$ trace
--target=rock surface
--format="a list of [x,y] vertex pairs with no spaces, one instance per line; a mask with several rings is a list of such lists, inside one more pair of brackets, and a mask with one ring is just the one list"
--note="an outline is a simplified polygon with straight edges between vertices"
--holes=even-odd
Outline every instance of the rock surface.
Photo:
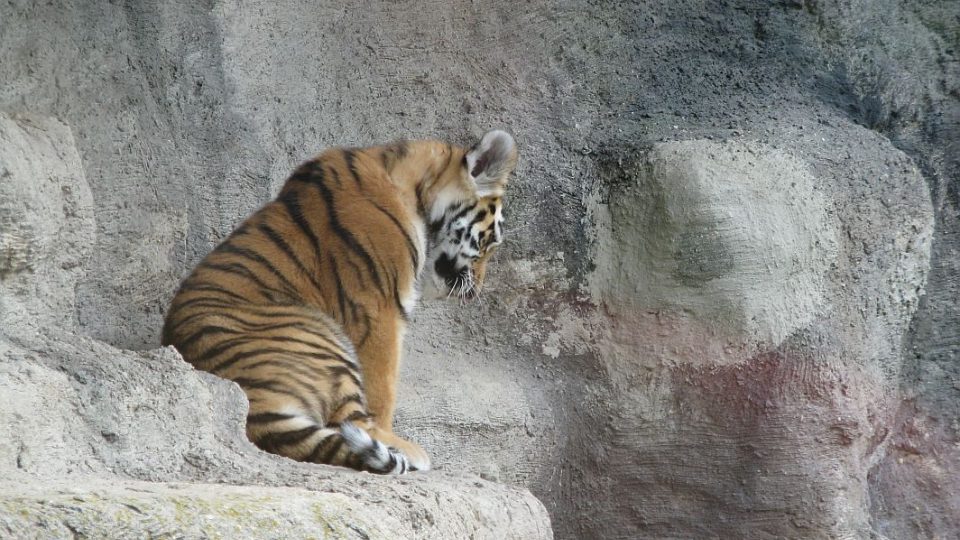
[[137,538],[168,535],[183,538],[399,538],[552,538],[548,516],[542,504],[526,491],[468,476],[435,471],[398,479],[301,464],[258,451],[242,435],[247,403],[239,387],[191,369],[172,348],[140,353],[122,352],[92,339],[60,333],[54,338],[36,331],[28,348],[18,347],[19,337],[0,344],[0,536],[14,538]]
[[76,302],[74,288],[83,274],[93,248],[95,233],[93,201],[69,127],[54,119],[28,115],[9,116],[0,112],[0,327],[8,327],[28,319],[38,324],[74,328],[76,324]]
[[475,476],[430,472],[399,479],[373,476],[331,467],[300,464],[258,451],[244,437],[247,402],[238,386],[193,369],[171,348],[126,353],[94,339],[73,333],[78,260],[84,261],[92,247],[93,221],[87,188],[68,128],[51,119],[0,116],[0,165],[6,172],[0,216],[5,223],[0,286],[0,497],[0,538],[132,538],[155,537],[200,538],[552,538],[549,519],[542,504],[525,490],[489,482]]
[[[93,241],[88,252],[62,252],[80,264],[40,280],[23,281],[62,262],[47,248],[52,225],[27,215],[15,237],[0,229],[0,249],[56,263],[27,266],[23,257],[0,256],[0,318],[21,349],[47,363],[59,348],[112,347],[154,349],[165,307],[180,277],[243,217],[273,194],[292,166],[329,145],[365,145],[400,137],[441,137],[467,144],[488,127],[508,128],[521,144],[521,160],[507,207],[508,241],[491,266],[490,286],[480,305],[424,304],[412,323],[398,414],[398,428],[427,447],[437,464],[528,488],[543,501],[561,538],[752,537],[949,537],[960,528],[960,425],[960,335],[960,147],[960,4],[946,0],[694,1],[567,3],[466,2],[388,3],[241,2],[57,5],[15,1],[0,6],[0,112],[43,119],[46,134],[3,139],[69,163],[59,183],[85,178],[92,200],[78,191],[62,199],[81,211],[68,231]],[[73,409],[60,400],[35,403],[50,411],[46,434],[93,422],[87,447],[38,457],[70,463],[111,446],[96,430],[113,426],[109,398],[82,424],[65,420]],[[161,453],[163,415],[181,414],[157,401],[145,432],[130,433]],[[37,337],[20,310],[86,337]],[[143,480],[151,468],[128,450],[119,474]],[[217,461],[196,479],[206,482],[228,477],[240,461]],[[45,364],[36,377],[66,391],[72,380]],[[166,353],[153,353],[165,373],[186,377]],[[179,469],[177,451],[164,447],[163,475]],[[130,381],[92,379],[89,388],[121,388]],[[0,179],[0,226],[8,210],[5,179]],[[71,131],[76,154],[44,140],[64,140]],[[87,457],[93,475],[105,461]],[[507,489],[519,507],[530,500]]]

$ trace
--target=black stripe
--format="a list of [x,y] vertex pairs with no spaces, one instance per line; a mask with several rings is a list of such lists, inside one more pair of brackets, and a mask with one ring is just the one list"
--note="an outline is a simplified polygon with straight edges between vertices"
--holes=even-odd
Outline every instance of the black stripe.
[[356,344],[356,347],[359,348],[363,346],[369,337],[371,330],[371,319],[366,310],[362,308],[361,315],[363,320],[362,325],[364,329],[364,332]]
[[229,253],[237,255],[258,263],[262,265],[286,286],[289,292],[295,296],[299,296],[296,286],[288,280],[289,279],[271,263],[260,254],[249,249],[236,246],[232,244],[225,243],[220,245],[216,250],[225,253]]
[[296,341],[301,343],[319,347],[334,352],[321,343],[310,342],[286,336],[267,336],[255,335],[259,332],[293,328],[306,331],[312,335],[317,336],[311,329],[303,329],[299,322],[289,323],[256,324],[243,321],[226,313],[202,313],[192,315],[189,319],[204,317],[220,317],[229,318],[247,326],[249,328],[239,329],[210,324],[205,325],[199,330],[180,341],[180,345],[185,347],[190,345],[207,334],[214,333],[243,334],[244,338],[252,340],[259,339],[277,341]]
[[[187,317],[178,319],[172,316],[173,312],[171,309],[171,316],[169,316],[165,324],[165,335],[174,336],[180,340],[185,326],[189,332],[189,325],[191,325],[198,319],[204,319],[211,316],[211,311],[190,312]],[[227,304],[207,303],[200,299],[196,299],[196,303],[202,303],[199,307],[220,310],[230,309],[234,306]],[[189,303],[194,304],[194,300]],[[176,344],[172,342],[168,344]]]
[[336,182],[337,187],[342,187],[342,184],[339,173],[337,171],[334,167],[330,167],[329,171],[334,180],[335,184]]
[[353,380],[358,390],[362,390],[362,385],[356,373],[356,368],[338,365],[331,366],[325,365],[319,366],[303,363],[302,359],[293,354],[278,355],[270,359],[256,362],[243,367],[243,372],[251,371],[264,366],[278,366],[287,372],[295,373],[313,381],[318,380],[327,381],[331,374],[338,375],[347,375]]
[[[387,265],[381,257],[382,253],[378,250],[374,250],[371,255],[374,260],[375,265],[379,268],[383,270],[383,274],[380,276],[384,277],[386,290],[395,291],[397,287],[397,280],[395,268],[396,265],[391,264]],[[390,278],[392,277],[392,284]]]
[[235,308],[234,304],[227,303],[211,302],[211,298],[195,298],[177,306],[177,311],[183,311],[184,308],[195,304],[203,304],[199,307],[215,308],[218,312],[202,311],[190,313],[187,317],[174,320],[172,318],[167,321],[172,324],[169,329],[173,331],[183,326],[194,322],[195,320],[213,316],[223,316],[228,317],[225,310],[230,310]]
[[360,377],[359,377],[356,369],[343,366],[328,366],[325,368],[329,376],[338,378],[343,377],[349,377],[355,385],[361,390],[363,387]]
[[[316,328],[305,325],[303,320],[291,321],[292,322],[255,323],[246,321],[230,315],[226,313],[216,313],[215,316],[229,318],[247,327],[236,331],[241,332],[248,332],[252,333],[261,332],[266,332],[284,329],[292,329],[304,331],[318,337],[323,337],[315,332]],[[269,335],[264,337],[269,339]]]
[[[348,322],[347,317],[348,315],[346,311],[347,300],[345,295],[341,278],[336,261],[331,256],[330,265],[333,272],[336,286],[337,299],[338,303],[341,322],[346,323]],[[353,308],[353,303],[351,300],[350,304]]]
[[249,337],[250,340],[261,340],[273,342],[290,343],[295,343],[307,346],[316,350],[312,351],[289,351],[290,353],[299,354],[310,354],[312,357],[317,355],[317,350],[336,355],[339,351],[333,349],[326,343],[320,343],[291,336],[266,336],[254,335]]
[[[274,319],[272,322],[252,322],[237,316],[229,311],[222,310],[215,312],[203,312],[195,313],[184,319],[177,321],[177,326],[182,326],[202,317],[219,317],[231,320],[244,326],[244,331],[253,332],[268,331],[282,329],[292,329],[305,331],[319,337],[324,337],[318,332],[327,329],[319,324],[310,325],[309,322],[315,322],[308,318],[291,314],[273,315],[267,316],[248,312],[246,313],[258,317]],[[289,317],[296,320],[287,322],[275,322],[275,319]],[[228,310],[234,307],[229,305],[212,305],[211,307],[221,307]]]
[[457,220],[461,218],[475,208],[474,207],[473,204],[462,203],[455,208],[460,208],[462,205],[462,209],[461,209],[446,222],[453,223]]
[[301,304],[285,304],[281,303],[269,304],[254,304],[250,303],[239,307],[238,312],[267,318],[284,317],[289,317],[298,318],[304,322],[316,323],[316,328],[326,329],[327,325],[323,320],[316,317],[308,307],[307,309]]
[[[252,332],[288,328],[303,331],[323,339],[323,333],[329,331],[329,327],[322,322],[299,313],[257,313],[255,309],[261,306],[250,305],[244,306],[238,310],[233,310],[234,306],[223,306],[229,310],[212,313],[207,312],[195,314],[188,317],[192,319],[201,316],[213,316],[222,317],[243,325],[245,329]],[[237,315],[267,319],[271,322],[257,322],[246,319]],[[293,319],[287,321],[281,322],[282,319]]]
[[[303,344],[311,346],[336,356],[341,361],[347,363],[356,363],[340,341],[341,336],[332,328],[318,321],[308,318],[294,323],[277,323],[275,329],[265,324],[258,328],[254,325],[258,323],[248,323],[226,313],[219,313],[216,315],[236,320],[242,324],[246,324],[252,327],[252,331],[263,330],[273,330],[283,328],[293,328],[304,331],[312,337],[317,338],[321,342],[300,340]],[[294,314],[262,315],[266,317],[299,317]],[[316,322],[315,327],[304,323],[305,322]],[[254,335],[249,339],[256,339],[260,336]],[[301,353],[304,351],[289,351],[293,353]],[[264,336],[264,339],[271,339],[271,336]],[[275,336],[280,339],[288,336]],[[297,338],[290,338],[285,341],[295,340]]]
[[289,389],[282,387],[278,389],[275,381],[245,377],[236,377],[228,379],[246,389],[259,389],[276,390],[282,393],[289,393]]
[[364,399],[362,395],[357,393],[342,397],[337,404],[336,410],[343,408],[346,404],[351,403],[355,403],[365,408],[366,404]]
[[178,341],[177,345],[186,349],[202,338],[211,334],[232,334],[234,335],[243,333],[243,331],[237,330],[230,328],[214,325],[204,325],[197,331]]
[[247,416],[247,424],[262,424],[269,423],[297,418],[299,416],[297,415],[286,414],[270,412],[251,414]]
[[[288,349],[278,348],[265,348],[252,351],[244,351],[236,354],[224,360],[204,369],[214,373],[225,369],[244,359],[254,357],[260,354],[277,354],[300,355],[309,355],[310,357],[340,362],[352,367],[356,365],[351,359],[349,360],[338,354],[331,355],[314,352],[292,351]],[[217,351],[217,354],[211,354],[209,350],[201,356],[197,363],[205,362],[211,360],[220,354],[230,349],[233,345],[224,347],[219,346],[214,349],[224,349]],[[243,341],[242,339],[232,341]]]
[[342,443],[342,435],[339,433],[332,433],[318,441],[313,450],[305,459],[306,462],[317,463],[324,463],[319,460],[322,451],[327,448],[328,445],[333,444],[338,438]]
[[349,422],[354,422],[360,420],[365,420],[371,417],[366,411],[358,410],[351,413],[340,422],[344,423]]
[[[198,298],[194,298],[173,304],[171,307],[170,313],[182,311],[189,307],[203,307],[212,308],[220,310],[227,309],[234,309],[238,304],[209,297],[200,297]],[[205,312],[201,314],[207,315],[210,312]]]
[[[281,356],[297,362],[302,363],[306,357],[310,359],[328,360],[340,363],[351,369],[357,369],[357,364],[351,355],[346,354],[342,349],[322,348],[326,354],[321,354],[314,352],[295,351],[284,349]],[[249,365],[244,369],[250,369],[255,366],[259,367],[260,362]],[[268,360],[262,362],[271,362]]]
[[318,463],[331,463],[333,459],[341,449],[344,443],[344,439],[341,434],[341,436],[335,438],[329,449],[326,450],[323,454],[318,457]]
[[[281,375],[269,378],[262,378],[238,376],[231,379],[245,389],[254,389],[267,390],[294,398],[304,410],[312,411],[313,416],[320,414],[320,418],[312,418],[318,425],[328,413],[325,401],[317,399],[317,406],[312,405],[308,400],[311,396],[316,396],[318,392],[315,387],[287,374],[281,379]],[[316,411],[319,406],[320,411]]]
[[267,381],[241,377],[230,379],[245,390],[251,389],[266,390],[292,398],[305,410],[310,410],[313,408],[311,404],[307,402],[301,394],[292,391],[287,387],[274,381]]
[[214,373],[227,369],[242,360],[262,355],[273,354],[283,354],[291,352],[287,349],[279,348],[261,348],[250,351],[243,351],[235,354],[225,359],[219,358],[221,354],[233,347],[246,344],[250,344],[251,340],[242,338],[233,340],[229,342],[221,344],[201,354],[200,358],[195,362],[202,363],[212,361],[217,362],[212,365],[202,369]]
[[[202,311],[198,312],[195,312],[184,318],[174,321],[171,327],[172,330],[176,330],[185,325],[192,324],[195,320],[213,316],[215,315],[219,315],[219,313],[215,314],[207,311]],[[216,304],[215,305],[205,306],[206,307],[215,307],[218,309],[231,309],[231,305]]]
[[321,429],[319,426],[313,425],[296,430],[281,432],[274,432],[259,436],[256,444],[262,448],[279,450],[281,447],[297,445],[302,443]]
[[431,237],[435,236],[442,228],[444,224],[443,218],[430,222],[428,226],[428,230]]
[[[308,346],[314,349],[310,351],[293,351],[288,349],[274,348],[262,349],[283,353],[298,355],[308,355],[314,358],[336,360],[350,365],[354,365],[351,361],[345,358],[339,351],[333,350],[325,345],[288,336],[242,336],[221,343],[214,347],[205,351],[201,355],[200,361],[204,361],[220,355],[235,347],[263,341],[275,343],[295,343]],[[220,363],[208,370],[212,372],[224,368]],[[237,361],[232,356],[229,360],[234,360],[227,365],[231,365]]]
[[245,278],[256,284],[259,289],[258,292],[268,300],[274,299],[264,291],[279,293],[283,292],[268,285],[264,282],[249,268],[238,262],[223,264],[205,261],[201,263],[202,267],[227,273]]
[[359,242],[354,234],[349,230],[345,228],[338,218],[334,204],[333,195],[329,188],[322,182],[314,182],[312,185],[316,186],[322,198],[325,202],[329,224],[333,231],[349,249],[358,255],[364,262],[369,272],[372,276],[381,294],[385,296],[385,292],[381,276],[376,270],[375,264],[372,258],[365,248]]
[[278,200],[285,208],[291,219],[309,240],[319,262],[320,246],[320,242],[316,234],[304,216],[300,204],[299,198],[295,192],[291,191],[287,191],[282,193]]
[[375,202],[370,201],[374,207],[389,218],[397,228],[403,236],[407,245],[414,270],[419,266],[419,253],[412,239],[397,218]]
[[383,474],[392,471],[396,467],[397,463],[397,458],[395,454],[388,449],[389,460],[387,464],[383,468],[379,469],[370,469],[376,472]]
[[244,297],[237,293],[228,289],[215,285],[207,283],[194,283],[191,281],[186,281],[181,286],[179,292],[212,292],[222,294],[238,300],[245,301]]
[[[250,344],[251,340],[247,338],[240,337],[222,342],[211,348],[204,351],[200,352],[197,358],[193,360],[193,363],[200,364],[204,364],[210,361],[214,361],[219,360],[220,355],[232,348],[237,346]],[[267,349],[258,349],[254,351],[245,351],[237,355],[246,355],[239,358],[231,357],[224,362],[229,362],[222,366],[220,362],[202,369],[215,373],[222,367],[228,367],[234,363],[245,358],[258,354],[262,351],[267,351]]]
[[287,242],[273,229],[267,224],[259,224],[258,229],[272,242],[286,254],[288,258],[292,261],[309,280],[318,291],[322,290],[321,286],[314,276],[314,272],[309,271],[301,261]]
[[362,186],[360,176],[357,171],[355,161],[356,156],[355,155],[356,150],[352,149],[344,149],[343,154],[347,167],[353,178],[358,188]]
[[310,184],[309,183],[315,182],[318,175],[321,181],[323,181],[324,172],[321,163],[317,160],[311,160],[300,165],[292,174],[289,180],[291,181]]
[[363,273],[359,266],[350,258],[346,258],[346,263],[349,265],[353,272],[352,276],[355,276],[358,280],[361,288],[366,288],[366,280],[363,275]]
[[[349,297],[345,297],[346,301],[347,313],[343,313],[343,316],[340,321],[342,329],[350,326],[357,327],[364,326],[364,332],[363,337],[355,342],[350,342],[356,347],[361,346],[366,340],[370,331],[370,318],[367,314],[365,307],[352,301]],[[354,275],[358,277],[362,276],[360,269],[351,260],[347,259],[347,262],[355,272]],[[365,281],[360,279],[361,284]],[[360,288],[365,288],[362,284]]]
[[[237,301],[246,302],[246,299],[225,289],[221,289],[215,286],[205,287],[198,286],[185,291],[182,287],[174,299],[169,311],[169,315],[183,311],[187,308],[193,306],[210,307],[218,309],[233,309],[238,305]],[[222,292],[237,300],[229,300],[212,296],[201,296],[184,300],[184,295],[180,294],[182,292],[208,292],[217,293]]]
[[364,456],[358,453],[350,453],[346,460],[344,461],[344,465],[354,470],[363,471],[363,462]]

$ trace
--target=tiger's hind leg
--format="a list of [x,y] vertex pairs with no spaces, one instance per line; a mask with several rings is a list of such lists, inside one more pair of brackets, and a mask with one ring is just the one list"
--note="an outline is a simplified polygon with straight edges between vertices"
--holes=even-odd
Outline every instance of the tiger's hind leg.
[[[279,371],[271,374],[264,372],[259,380],[241,379],[250,404],[247,422],[247,436],[261,449],[299,461],[345,466],[358,470],[382,474],[402,474],[409,471],[430,469],[430,460],[421,447],[376,427],[367,411],[361,381],[338,365],[327,365],[306,355],[288,353],[274,357],[270,367]],[[330,371],[322,384],[309,393],[297,392],[292,379],[279,379],[281,373],[292,371],[295,363],[301,370],[312,362],[319,362],[315,368]]]
[[[418,470],[423,471],[429,470],[431,465],[429,457],[423,448],[415,443],[401,438],[377,426],[373,418],[360,403],[346,399],[339,408],[331,414],[329,426],[339,426],[347,444],[354,455],[347,459],[357,459],[357,456],[364,456],[367,461],[366,467],[372,467],[372,472],[381,472],[385,469],[391,469],[395,466],[402,472]],[[396,459],[403,458],[403,462],[391,462],[392,457],[387,454],[393,454]],[[356,463],[342,463],[353,468],[359,468]]]
[[292,407],[282,408],[287,412],[278,412],[276,408],[257,406],[262,402],[251,399],[251,407],[247,422],[247,435],[262,450],[299,461],[348,467],[356,470],[382,474],[402,474],[413,471],[429,469],[429,460],[418,446],[388,434],[389,439],[381,440],[370,435],[378,432],[367,418],[338,424],[334,422],[324,425],[311,415],[298,412]]

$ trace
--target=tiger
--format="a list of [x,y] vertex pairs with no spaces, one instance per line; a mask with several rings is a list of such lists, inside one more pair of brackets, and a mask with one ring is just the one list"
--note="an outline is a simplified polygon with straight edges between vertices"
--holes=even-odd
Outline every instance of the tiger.
[[458,298],[463,302],[476,298],[483,286],[487,263],[503,239],[502,202],[507,181],[519,158],[514,138],[503,130],[491,130],[468,149],[437,140],[401,141],[374,147],[329,149],[294,169],[275,198],[250,216],[211,252],[183,279],[168,308],[162,332],[162,345],[171,345],[193,366],[239,384],[249,402],[245,434],[259,449],[298,461],[341,466],[382,475],[430,470],[431,460],[422,447],[393,433],[397,381],[406,327],[420,296]]

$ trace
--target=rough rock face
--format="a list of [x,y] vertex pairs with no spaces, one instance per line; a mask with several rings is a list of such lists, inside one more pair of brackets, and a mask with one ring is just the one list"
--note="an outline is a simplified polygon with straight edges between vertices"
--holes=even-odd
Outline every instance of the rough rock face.
[[69,127],[53,119],[27,115],[11,117],[0,112],[0,327],[8,328],[19,321],[29,319],[40,325],[53,325],[73,329],[76,324],[75,286],[93,249],[95,230],[92,196]]
[[[824,289],[830,265],[836,263],[837,233],[826,212],[826,203],[805,163],[787,153],[757,144],[696,140],[656,145],[642,164],[617,164],[618,174],[595,203],[596,251],[594,258],[598,266],[588,278],[592,294],[600,303],[620,309],[614,317],[639,310],[683,311],[700,321],[717,321],[723,343],[745,342],[775,348],[789,335],[812,322],[823,303]],[[674,334],[673,339],[689,339],[692,334]]]
[[[633,493],[629,499],[614,496],[596,501],[591,513],[597,525],[613,522],[628,536],[736,537],[746,534],[775,537],[863,537],[871,535],[867,475],[893,422],[901,340],[922,291],[932,232],[932,213],[921,177],[909,159],[879,138],[864,132],[859,136],[875,145],[874,169],[834,167],[830,179],[815,175],[818,152],[810,148],[800,157],[756,143],[696,141],[657,144],[637,162],[618,164],[596,204],[596,267],[588,281],[606,309],[593,326],[594,347],[615,390],[636,398],[606,410],[610,442],[603,450],[605,467],[611,470],[608,493]],[[850,184],[865,174],[890,179],[866,192]],[[687,494],[682,506],[674,505],[678,493]],[[882,200],[898,200],[895,210]]]
[[[438,465],[529,488],[548,508],[559,538],[752,537],[950,537],[960,526],[958,359],[960,243],[960,40],[957,2],[880,0],[574,3],[461,2],[329,4],[291,2],[172,2],[56,6],[20,1],[0,6],[0,105],[6,134],[25,112],[45,129],[18,125],[1,148],[34,148],[33,156],[56,156],[60,186],[85,177],[91,195],[38,190],[36,204],[77,209],[69,228],[21,212],[11,235],[9,194],[34,196],[0,177],[0,316],[19,356],[37,356],[36,380],[66,392],[77,384],[52,359],[76,347],[150,349],[156,346],[165,305],[188,268],[278,187],[292,166],[329,145],[365,145],[401,137],[441,137],[466,144],[489,127],[507,128],[520,142],[521,160],[507,207],[508,242],[493,262],[482,304],[424,304],[413,320],[400,396],[398,428],[430,450]],[[127,442],[109,418],[110,397],[90,417],[83,450],[61,452],[65,463]],[[157,398],[142,436],[170,460],[158,470],[178,470],[178,448],[161,450],[164,414],[179,416],[171,395]],[[276,464],[263,477],[231,476],[249,455],[170,478],[258,482],[288,469]],[[50,400],[45,433],[74,430],[66,400]],[[53,322],[86,337],[37,336],[27,319]],[[192,377],[166,353],[153,352],[147,356],[172,377]],[[146,481],[149,467],[126,453],[119,474]],[[506,506],[535,510],[518,492],[496,487]],[[36,439],[20,463],[52,461]],[[49,250],[54,233],[90,251]],[[88,388],[122,388],[131,381],[96,376]],[[159,487],[135,506],[171,497]],[[22,433],[30,423],[8,418],[9,433]],[[218,388],[196,378],[187,388]],[[77,152],[58,144],[72,134]]]
[[242,435],[247,403],[239,387],[192,369],[171,348],[143,353],[123,352],[85,337],[63,334],[51,337],[38,330],[23,348],[21,338],[6,338],[13,342],[0,344],[0,536],[14,538],[101,538],[171,536],[190,538],[301,538],[329,536],[339,538],[552,538],[546,509],[529,492],[489,482],[474,476],[432,472],[400,479],[347,472],[330,467],[300,464],[258,451]]
[[430,472],[401,479],[376,477],[329,467],[299,464],[258,451],[245,439],[243,426],[247,404],[241,390],[233,384],[194,370],[171,348],[139,353],[125,352],[74,332],[76,270],[92,249],[93,223],[89,193],[68,127],[52,119],[0,116],[0,169],[5,170],[0,221],[5,222],[0,263],[0,487],[0,538],[103,538],[167,536],[189,538],[301,538],[327,536],[342,538],[552,538],[547,510],[529,492],[465,475]]

